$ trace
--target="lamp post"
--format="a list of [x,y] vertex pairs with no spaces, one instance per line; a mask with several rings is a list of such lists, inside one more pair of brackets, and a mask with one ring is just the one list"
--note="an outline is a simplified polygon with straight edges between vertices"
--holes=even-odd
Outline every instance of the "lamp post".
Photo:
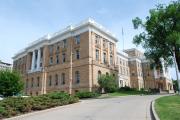
[[180,85],[179,74],[178,70],[177,65],[175,54],[175,47],[173,47],[173,55],[175,67],[177,80],[178,84],[178,89],[180,95]]
[[72,60],[72,55],[73,57],[72,48],[72,43],[73,43],[71,39],[70,53],[70,73],[69,86],[69,93],[71,96],[72,92],[72,63],[73,65]]

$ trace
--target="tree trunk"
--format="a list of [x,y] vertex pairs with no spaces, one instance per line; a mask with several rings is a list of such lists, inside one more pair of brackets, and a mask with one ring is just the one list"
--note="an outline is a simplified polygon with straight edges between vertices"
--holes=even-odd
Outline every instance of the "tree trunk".
[[175,48],[175,54],[176,62],[178,67],[178,71],[180,71],[180,53],[179,48]]

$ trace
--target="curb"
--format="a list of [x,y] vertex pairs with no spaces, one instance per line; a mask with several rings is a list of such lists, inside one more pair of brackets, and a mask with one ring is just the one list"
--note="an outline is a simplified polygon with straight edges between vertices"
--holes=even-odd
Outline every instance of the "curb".
[[160,120],[155,110],[154,103],[155,105],[155,101],[154,99],[151,103],[151,111],[152,119],[155,120]]
[[28,113],[23,114],[16,116],[8,118],[4,118],[3,120],[19,120],[25,117],[26,117],[39,114],[41,113],[50,112],[50,111],[64,108],[74,105],[76,105],[82,103],[82,101],[79,101],[79,102],[71,104],[63,105],[64,106],[59,106],[52,108],[47,109],[38,111],[35,111]]

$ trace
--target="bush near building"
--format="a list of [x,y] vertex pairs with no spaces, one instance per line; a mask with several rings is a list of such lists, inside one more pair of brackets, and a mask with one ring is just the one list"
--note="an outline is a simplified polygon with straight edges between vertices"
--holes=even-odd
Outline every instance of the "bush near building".
[[100,86],[100,89],[103,90],[104,88],[104,91],[108,93],[108,92],[112,93],[110,92],[115,92],[118,88],[115,77],[112,75],[102,75],[98,78],[98,82]]
[[85,91],[82,91],[78,92],[74,95],[77,97],[81,99],[86,98],[94,98],[100,96],[100,94],[96,92],[91,92]]
[[4,100],[0,101],[0,119],[9,117],[14,116],[25,113],[33,111],[42,110],[49,108],[73,103],[78,102],[79,99],[76,97],[68,95],[70,94],[59,92],[53,92],[55,93],[50,93],[48,94],[31,97],[24,98],[22,97],[13,97],[5,98]]
[[4,70],[0,70],[0,95],[3,95],[4,97],[11,96],[18,94],[23,90],[23,84],[20,73],[16,72],[18,71]]

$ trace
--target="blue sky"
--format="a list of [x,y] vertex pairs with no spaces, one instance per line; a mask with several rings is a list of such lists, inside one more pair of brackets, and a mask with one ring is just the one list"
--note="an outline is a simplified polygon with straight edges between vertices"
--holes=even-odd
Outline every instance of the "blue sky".
[[[1,0],[0,3],[0,59],[6,62],[12,63],[12,56],[20,50],[27,46],[28,44],[46,34],[55,32],[71,24],[75,24],[81,21],[90,17],[107,28],[116,35],[119,40],[118,47],[119,50],[122,50],[122,39],[121,30],[123,26],[124,31],[125,49],[135,47],[132,43],[133,36],[139,32],[133,29],[132,20],[134,18],[137,16],[143,19],[149,15],[149,9],[153,8],[159,3],[166,4],[170,2],[170,0],[110,0],[64,0]],[[173,70],[171,70],[172,76],[176,76]],[[137,47],[141,50],[143,48]]]

